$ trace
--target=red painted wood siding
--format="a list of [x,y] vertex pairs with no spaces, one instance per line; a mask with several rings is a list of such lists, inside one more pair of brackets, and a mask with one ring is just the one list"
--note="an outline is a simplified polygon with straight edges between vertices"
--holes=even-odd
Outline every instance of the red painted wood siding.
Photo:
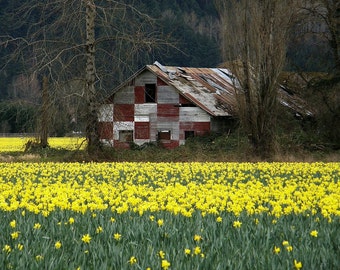
[[135,97],[135,104],[141,104],[145,102],[145,90],[143,86],[136,86],[134,87]]
[[181,95],[179,95],[179,103],[182,104],[191,104],[193,103]]
[[167,84],[162,80],[158,77],[157,78],[157,86],[166,86]]
[[163,117],[167,118],[172,121],[178,121],[179,119],[179,107],[177,107],[172,104],[157,104],[157,116],[159,117]]
[[134,104],[115,104],[114,107],[114,121],[134,121]]
[[180,122],[180,140],[184,140],[185,138],[185,131],[193,131],[195,132],[195,136],[201,136],[209,133],[210,131],[210,122]]
[[148,122],[135,122],[135,139],[149,139],[150,137],[150,123]]
[[111,122],[99,122],[98,124],[98,128],[101,140],[102,139],[107,139],[112,140],[113,138],[113,123]]

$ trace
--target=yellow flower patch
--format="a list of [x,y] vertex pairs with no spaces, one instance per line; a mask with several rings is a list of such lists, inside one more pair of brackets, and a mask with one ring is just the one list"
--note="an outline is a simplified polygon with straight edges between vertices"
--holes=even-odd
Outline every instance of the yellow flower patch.
[[[66,210],[83,213],[87,211],[110,209],[119,214],[129,211],[137,212],[141,215],[145,212],[165,211],[189,217],[196,211],[200,211],[203,216],[207,214],[216,214],[219,223],[218,213],[231,212],[237,216],[246,211],[248,215],[266,213],[276,218],[284,215],[306,213],[313,215],[319,212],[331,221],[332,216],[340,216],[339,202],[340,198],[339,163],[32,163],[0,163],[0,209],[6,211],[21,209],[35,213],[41,213],[45,216],[57,209]],[[164,220],[157,220],[158,226],[163,226]],[[233,227],[241,227],[240,223],[234,223]],[[69,224],[73,223],[74,219],[70,217]]]

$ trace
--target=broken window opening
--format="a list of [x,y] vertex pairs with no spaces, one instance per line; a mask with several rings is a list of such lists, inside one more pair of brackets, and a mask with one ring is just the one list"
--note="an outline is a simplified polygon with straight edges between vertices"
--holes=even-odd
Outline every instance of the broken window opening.
[[195,136],[195,132],[193,131],[185,131],[185,140],[187,140],[189,138],[193,138]]
[[156,84],[145,84],[145,103],[155,103],[156,101]]
[[122,142],[132,142],[133,140],[133,130],[119,130],[119,141]]
[[158,139],[161,140],[171,140],[171,131],[169,130],[161,130],[163,131],[159,131],[158,134]]

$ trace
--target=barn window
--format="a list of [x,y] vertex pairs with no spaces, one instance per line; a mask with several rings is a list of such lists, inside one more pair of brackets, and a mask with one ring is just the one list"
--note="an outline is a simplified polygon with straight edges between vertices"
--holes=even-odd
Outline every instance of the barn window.
[[161,140],[171,140],[171,131],[169,130],[161,130],[163,131],[159,131],[158,134],[158,139]]
[[133,131],[131,130],[120,130],[119,133],[119,141],[122,142],[132,142],[133,140]]
[[185,131],[185,139],[186,141],[189,137],[190,138],[194,137],[195,133],[194,131]]
[[145,103],[155,103],[156,101],[156,84],[145,84]]

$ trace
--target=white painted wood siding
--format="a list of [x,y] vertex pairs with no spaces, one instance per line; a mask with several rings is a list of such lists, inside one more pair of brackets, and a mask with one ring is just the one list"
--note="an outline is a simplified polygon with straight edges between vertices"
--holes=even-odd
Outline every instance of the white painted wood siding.
[[156,84],[157,82],[157,76],[154,74],[148,71],[141,74],[141,75],[136,78],[135,82],[135,86],[145,86],[145,84]]
[[134,104],[134,86],[127,86],[123,88],[116,93],[115,92],[114,99],[114,103],[117,104]]
[[157,102],[160,104],[178,104],[179,102],[179,95],[177,91],[171,86],[158,86],[157,89]]
[[205,112],[205,111],[198,107],[180,107],[179,110],[179,118],[180,122],[210,122],[210,115]]
[[101,122],[113,122],[113,104],[104,104],[100,106],[98,116],[98,121]]

